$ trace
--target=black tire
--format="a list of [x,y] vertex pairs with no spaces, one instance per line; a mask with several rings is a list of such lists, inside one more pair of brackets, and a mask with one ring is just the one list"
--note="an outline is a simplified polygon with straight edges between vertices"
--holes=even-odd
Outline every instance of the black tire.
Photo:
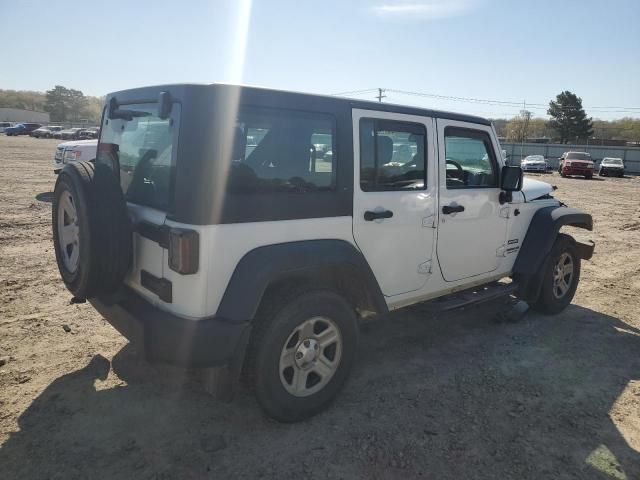
[[594,174],[586,174],[585,177],[585,179],[589,180],[592,179],[593,175]]
[[[571,302],[574,296],[579,282],[580,274],[580,260],[574,239],[570,236],[565,234],[558,234],[546,264],[542,279],[542,284],[539,297],[531,306],[531,308],[542,313],[549,314],[557,314],[566,308]],[[573,273],[569,287],[565,294],[559,298],[554,293],[554,271],[561,257],[565,253],[570,255],[573,265]]]
[[[327,408],[344,386],[355,360],[358,340],[358,325],[354,309],[340,296],[330,290],[313,290],[305,293],[296,292],[280,293],[272,296],[261,311],[249,343],[246,363],[249,377],[260,405],[269,416],[281,422],[296,422],[312,416]],[[280,364],[280,356],[287,341],[295,330],[306,321],[318,317],[330,318],[340,333],[342,344],[340,359],[333,375],[321,389],[307,396],[296,396],[286,390],[281,379]]]
[[[75,297],[82,299],[91,297],[101,293],[115,291],[120,285],[130,265],[132,247],[131,229],[125,201],[119,183],[109,167],[86,162],[71,162],[64,167],[57,178],[52,205],[52,224],[55,253],[59,271],[66,286]],[[59,227],[59,212],[61,200],[67,193],[71,198],[76,212],[78,236],[78,260],[75,268],[69,268],[65,262],[61,245]]]

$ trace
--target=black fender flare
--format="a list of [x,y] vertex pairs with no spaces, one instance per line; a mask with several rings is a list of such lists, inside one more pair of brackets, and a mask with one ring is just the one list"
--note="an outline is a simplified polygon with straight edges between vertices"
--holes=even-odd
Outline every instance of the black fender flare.
[[388,312],[387,305],[378,283],[368,263],[362,253],[347,241],[327,239],[289,242],[258,247],[245,254],[238,263],[230,279],[215,316],[234,322],[244,322],[254,319],[264,295],[268,288],[281,282],[305,282],[315,285],[327,287],[337,287],[338,293],[345,295],[356,308],[379,314]]
[[[519,296],[528,301],[535,301],[539,295],[541,277],[545,269],[548,258],[561,227],[567,225],[593,231],[593,221],[591,215],[580,210],[563,206],[549,206],[538,209],[533,216],[513,267],[513,279],[519,283]],[[594,245],[581,244],[576,242],[581,258],[590,259],[593,253]]]

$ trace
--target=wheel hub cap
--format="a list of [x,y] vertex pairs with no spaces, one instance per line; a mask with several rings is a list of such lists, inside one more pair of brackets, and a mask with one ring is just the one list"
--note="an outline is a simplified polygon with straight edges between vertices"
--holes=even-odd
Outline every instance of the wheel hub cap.
[[570,289],[572,283],[574,266],[572,256],[565,252],[560,257],[554,267],[553,276],[553,294],[557,299],[564,297]]
[[74,200],[69,191],[64,191],[60,197],[58,207],[58,243],[64,266],[71,274],[77,270],[79,261],[79,233],[78,218]]
[[300,344],[296,350],[295,359],[296,365],[300,368],[307,368],[312,365],[312,363],[316,361],[319,355],[319,343],[315,339],[311,338],[312,339],[306,339],[302,342]]
[[293,330],[286,341],[281,353],[279,365],[280,378],[283,386],[288,393],[298,397],[303,397],[314,394],[324,388],[331,379],[339,367],[342,351],[342,336],[336,323],[326,317],[314,317],[303,322]]

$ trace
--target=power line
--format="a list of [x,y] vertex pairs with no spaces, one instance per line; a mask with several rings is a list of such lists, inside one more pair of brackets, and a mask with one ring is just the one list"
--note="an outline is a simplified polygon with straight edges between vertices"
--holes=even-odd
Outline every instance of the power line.
[[[499,106],[507,108],[522,109],[522,102],[517,101],[490,99],[444,95],[437,94],[396,89],[387,89],[373,88],[368,89],[337,93],[333,95],[361,94],[378,91],[377,99],[381,101],[382,92],[388,92],[411,96],[415,96],[429,98],[437,100],[451,101],[492,106]],[[608,106],[585,106],[584,109],[597,113],[626,113],[631,114],[640,113],[640,107]],[[542,103],[526,102],[527,109],[534,110],[541,110],[546,111],[549,107],[548,103]]]
[[334,96],[351,95],[360,94],[372,92],[373,92],[379,89],[376,88],[372,88],[370,89],[358,90],[343,92],[335,93],[330,94]]

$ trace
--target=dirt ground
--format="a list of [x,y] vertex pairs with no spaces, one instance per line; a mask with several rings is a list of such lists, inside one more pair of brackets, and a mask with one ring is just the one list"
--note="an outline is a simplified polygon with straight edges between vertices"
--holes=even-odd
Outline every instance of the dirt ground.
[[242,390],[232,403],[215,402],[179,371],[170,376],[143,363],[124,339],[87,304],[73,306],[56,270],[50,230],[51,194],[55,178],[50,164],[57,141],[0,136],[0,358],[0,423],[0,479],[53,478],[282,478],[585,479],[640,479],[640,178],[593,180],[563,179],[554,173],[542,177],[558,186],[557,196],[569,205],[583,208],[594,215],[595,232],[576,232],[580,238],[596,241],[596,255],[583,265],[582,280],[573,305],[555,318],[530,312],[515,323],[497,323],[495,305],[434,317],[417,308],[401,310],[365,327],[360,344],[358,363],[343,393],[329,410],[308,421],[293,425],[281,425],[265,417],[250,394]]

